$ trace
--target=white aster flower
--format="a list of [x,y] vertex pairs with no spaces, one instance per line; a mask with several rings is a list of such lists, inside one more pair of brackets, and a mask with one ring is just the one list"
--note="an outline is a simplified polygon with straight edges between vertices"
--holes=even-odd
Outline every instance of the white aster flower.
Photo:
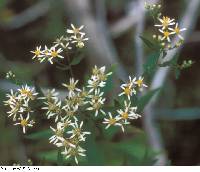
[[54,46],[52,47],[51,47],[49,52],[48,55],[48,60],[52,65],[53,63],[53,59],[55,58],[59,58],[63,59],[64,57],[61,55],[59,54],[63,51],[62,48],[60,48],[56,50],[56,47]]
[[33,90],[35,89],[30,87],[26,85],[24,86],[23,86],[19,89],[18,90],[20,94],[21,97],[25,99],[27,98],[29,101],[29,99],[34,100],[38,94],[39,93],[37,93]]
[[54,133],[54,135],[49,138],[50,143],[56,144],[60,139],[61,138],[63,137],[64,131],[65,128],[63,127],[62,123],[58,122],[57,124],[57,128],[56,129],[50,126],[51,129]]
[[65,110],[66,116],[69,118],[74,118],[75,121],[79,120],[76,118],[76,116],[78,109],[78,105],[71,107],[70,107],[67,105],[65,105],[65,107],[64,105],[62,109]]
[[55,45],[53,46],[57,47],[60,46],[64,49],[71,49],[70,45],[69,47],[69,42],[71,39],[72,38],[68,38],[68,39],[63,36],[62,35],[59,39],[58,37],[54,43]]
[[40,99],[46,99],[48,101],[58,101],[58,95],[59,93],[54,90],[56,89],[52,89],[50,90],[49,88],[48,90],[44,92],[44,95],[46,96],[37,98]]
[[157,19],[162,23],[158,25],[158,24],[154,26],[158,27],[162,27],[162,30],[167,29],[165,28],[169,28],[167,27],[175,24],[174,20],[176,19],[170,19],[169,17],[165,16],[164,15],[162,19],[160,18]]
[[131,78],[130,76],[129,78],[130,81],[127,83],[121,85],[120,87],[122,88],[123,92],[119,94],[119,96],[126,95],[130,101],[130,97],[134,94],[136,94],[136,92],[134,88],[133,87],[133,82],[135,82],[135,78],[132,80],[130,80]]
[[118,118],[121,120],[123,120],[124,125],[125,124],[129,124],[128,121],[129,120],[136,119],[142,116],[139,116],[141,115],[136,114],[137,107],[131,107],[131,102],[124,101],[124,107],[123,111],[122,109],[117,110],[117,111],[119,114]]
[[76,146],[72,143],[71,143],[70,139],[66,139],[62,137],[58,137],[58,141],[55,145],[58,147],[64,147],[65,149],[66,150],[70,148],[71,147],[75,148]]
[[178,23],[176,23],[175,28],[170,28],[168,29],[172,31],[171,34],[176,34],[181,40],[185,40],[184,39],[180,34],[181,32],[186,30],[188,29],[184,28],[180,29],[178,25]]
[[107,124],[106,129],[107,129],[111,126],[119,126],[123,129],[121,130],[124,130],[122,124],[119,122],[120,118],[119,119],[116,115],[116,117],[112,117],[112,116],[111,112],[108,112],[109,118],[104,118],[103,124]]
[[138,79],[139,80],[134,81],[134,84],[136,84],[138,88],[142,89],[142,87],[149,87],[145,84],[144,83],[143,81],[144,79],[145,78],[140,76]]
[[83,25],[79,27],[75,27],[72,23],[71,26],[72,29],[67,29],[67,33],[74,34],[74,36],[81,35],[85,35],[85,33],[80,31],[85,27]]
[[69,148],[69,149],[62,152],[62,153],[66,158],[67,159],[71,157],[74,157],[76,164],[78,164],[78,158],[76,157],[82,156],[86,156],[85,153],[86,150],[82,148],[79,146],[75,148]]
[[70,83],[68,84],[61,84],[68,89],[69,93],[68,93],[70,98],[71,97],[75,94],[75,91],[79,92],[82,91],[75,86],[78,84],[78,80],[74,80],[74,78],[70,78]]
[[170,32],[167,30],[163,30],[159,29],[160,32],[164,34],[163,35],[161,39],[161,40],[165,40],[165,39],[169,42],[171,42],[170,35],[172,35],[172,32]]
[[87,87],[90,88],[89,93],[93,92],[95,90],[99,87],[101,88],[105,87],[106,82],[102,81],[100,81],[98,77],[94,75],[93,76],[92,74],[91,79],[88,80],[88,84]]
[[55,116],[55,122],[57,122],[59,118],[60,118],[62,113],[61,102],[61,101],[56,99],[53,101],[48,101],[43,103],[47,106],[41,108],[48,111],[46,113],[48,119],[49,119],[54,116]]
[[41,50],[41,46],[37,46],[35,50],[30,52],[34,54],[34,55],[32,59],[39,58],[43,57],[44,55],[43,56],[43,51]]
[[86,131],[82,131],[83,122],[82,120],[79,126],[76,120],[73,126],[73,129],[71,131],[67,131],[67,134],[71,134],[73,135],[69,138],[73,138],[76,137],[81,141],[85,141],[85,137],[84,136],[92,133]]
[[79,35],[81,36],[74,35],[76,36],[72,36],[72,40],[73,38],[72,43],[76,43],[76,47],[81,48],[83,48],[85,46],[84,42],[89,40],[90,39],[83,36],[85,35]]
[[98,98],[100,99],[93,99],[89,101],[89,103],[91,106],[92,107],[88,107],[87,110],[91,111],[95,111],[95,116],[97,116],[100,110],[101,113],[105,115],[105,112],[101,109],[104,104],[104,103],[106,99],[101,97]]
[[19,117],[20,122],[13,124],[16,125],[21,125],[23,129],[23,132],[25,135],[27,127],[32,127],[34,123],[34,121],[33,120],[29,121],[29,115],[28,113],[26,118],[23,118],[22,114],[20,114],[20,119]]

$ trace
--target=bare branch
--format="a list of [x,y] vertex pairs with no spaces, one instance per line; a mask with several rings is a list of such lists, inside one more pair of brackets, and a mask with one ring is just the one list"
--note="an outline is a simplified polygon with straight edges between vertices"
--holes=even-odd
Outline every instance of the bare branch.
[[[140,19],[136,25],[136,29],[134,38],[135,44],[135,53],[136,51],[135,58],[135,62],[136,76],[141,76],[141,75],[143,71],[143,67],[142,69],[143,63],[143,61],[144,53],[142,41],[140,38],[140,37],[142,34],[144,30],[145,20],[145,10],[141,10],[139,14],[137,15],[141,16],[141,21]],[[144,6],[144,1],[142,0],[138,0],[137,3],[133,3],[132,6],[134,5],[135,6]],[[142,7],[139,8],[143,9]]]

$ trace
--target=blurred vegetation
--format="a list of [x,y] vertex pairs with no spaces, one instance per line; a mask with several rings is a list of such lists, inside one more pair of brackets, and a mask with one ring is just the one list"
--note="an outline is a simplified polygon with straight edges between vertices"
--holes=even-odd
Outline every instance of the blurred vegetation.
[[[27,0],[0,0],[0,77],[3,82],[6,72],[11,70],[23,80],[30,82],[35,81],[42,87],[52,87],[61,88],[61,83],[67,80],[69,76],[50,65],[45,65],[33,62],[30,52],[38,45],[43,44],[49,44],[57,37],[64,33],[66,26],[70,24],[70,20],[65,11],[63,1],[49,1],[50,5],[49,11],[43,16],[23,27],[15,29],[9,29],[9,23],[15,15],[19,14],[39,1]],[[169,157],[169,165],[199,165],[200,161],[199,149],[200,141],[198,135],[200,131],[200,91],[199,86],[200,82],[199,67],[199,54],[198,50],[200,47],[199,41],[186,43],[180,55],[179,61],[191,59],[196,63],[190,68],[182,71],[180,77],[176,79],[172,70],[168,80],[166,81],[165,88],[160,90],[160,100],[157,105],[156,114],[164,141],[166,151]],[[100,135],[98,129],[88,139],[86,143],[86,149],[88,146],[87,159],[80,160],[80,165],[152,165],[155,160],[154,155],[158,153],[151,150],[148,145],[145,133],[137,128],[142,128],[142,121],[136,121],[128,130],[124,136],[120,131],[111,130]],[[5,91],[0,89],[0,97],[1,101],[0,108],[0,151],[1,149],[0,162],[1,165],[11,165],[16,162],[23,163],[26,158],[32,159],[34,165],[57,165],[58,152],[48,150],[54,150],[52,145],[48,143],[49,131],[44,130],[49,126],[49,121],[42,119],[42,117],[38,117],[42,125],[32,129],[29,131],[30,135],[24,138],[21,132],[18,132],[15,126],[12,126],[5,112],[3,101],[5,98]],[[127,32],[114,40],[121,61],[128,70],[130,74],[134,74],[134,56],[135,52],[133,39],[134,35],[134,29]],[[126,14],[126,6],[129,0],[106,0],[107,14],[107,18],[110,24],[119,19]],[[183,0],[176,1],[170,0],[163,0],[164,7],[163,11],[172,17],[180,15],[185,4]],[[76,77],[83,83],[85,74],[89,71],[86,66],[90,63],[86,57],[76,66],[72,66]],[[148,38],[153,35],[152,30],[152,22],[149,18],[146,25],[145,34]],[[35,131],[42,131],[45,133],[36,135],[31,134]],[[200,20],[199,19],[195,31],[196,33],[200,28]],[[149,54],[149,48],[145,46],[145,54]],[[146,101],[142,101],[140,105],[141,111]],[[66,161],[64,165],[70,164],[70,161]],[[23,154],[27,155],[24,158]]]

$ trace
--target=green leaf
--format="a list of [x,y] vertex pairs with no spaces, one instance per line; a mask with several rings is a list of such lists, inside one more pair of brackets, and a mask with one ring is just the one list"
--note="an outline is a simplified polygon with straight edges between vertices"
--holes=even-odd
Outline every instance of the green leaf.
[[152,74],[156,68],[157,66],[158,61],[160,56],[160,53],[158,52],[154,52],[156,53],[151,54],[148,58],[146,62],[143,66],[144,70],[144,75],[147,74]]
[[108,76],[105,87],[101,90],[106,93],[112,90],[114,86],[113,79],[113,74],[115,71],[117,67],[117,64],[112,64],[108,71],[105,72],[107,73],[112,72],[112,74]]
[[39,159],[47,161],[56,162],[57,162],[57,157],[58,151],[56,150],[52,150],[54,151],[41,152],[36,155]]
[[92,131],[90,135],[87,137],[86,142],[86,147],[85,147],[87,151],[87,153],[88,165],[103,165],[104,163],[104,157],[102,153],[98,148],[98,146],[96,142],[95,135],[96,134],[94,130],[95,126],[95,125],[90,122],[87,123],[88,131]]
[[145,95],[140,98],[137,103],[137,110],[139,113],[143,111],[144,107],[146,106],[156,93],[162,89],[160,88],[158,88],[150,91]]
[[47,139],[52,136],[52,132],[51,129],[45,129],[47,130],[40,131],[29,135],[25,136],[25,138],[33,140],[46,139]]
[[58,150],[57,159],[57,163],[59,166],[63,165],[63,155],[61,153],[61,149]]
[[140,36],[140,37],[145,44],[151,49],[155,50],[159,50],[157,46],[146,38],[142,36]]
[[118,154],[118,156],[123,156],[124,162],[125,160],[124,164],[117,164],[120,165],[148,165],[146,164],[151,165],[153,164],[153,159],[155,158],[155,154],[150,147],[148,147],[146,136],[144,133],[144,132],[137,135],[135,135],[130,139],[123,140],[119,142],[115,143],[106,143],[105,147],[109,147],[110,150],[107,150],[106,154],[110,154],[110,152],[117,152]]
[[156,118],[163,120],[195,120],[200,119],[200,108],[196,107],[197,108],[188,108],[172,109],[156,110]]
[[71,65],[75,65],[79,64],[84,57],[83,55],[80,55],[74,58],[73,59],[71,63],[69,64]]

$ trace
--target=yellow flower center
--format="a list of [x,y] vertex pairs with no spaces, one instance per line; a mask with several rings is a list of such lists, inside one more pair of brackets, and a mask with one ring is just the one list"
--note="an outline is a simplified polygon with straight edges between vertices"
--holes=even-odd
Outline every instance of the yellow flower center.
[[176,34],[179,34],[180,32],[180,30],[177,26],[174,30]]
[[141,87],[143,83],[143,81],[144,80],[140,79],[136,81],[136,84],[139,86],[137,87]]
[[97,103],[94,103],[93,107],[95,110],[99,110],[101,108],[101,104],[99,102],[95,102]]
[[125,112],[121,114],[122,118],[124,119],[128,119],[128,114],[129,113]]
[[52,57],[57,57],[58,56],[58,52],[56,51],[52,51],[51,54]]
[[23,88],[20,92],[22,93],[20,94],[23,94],[30,98],[34,97],[33,96],[31,91],[24,89]]
[[167,27],[169,24],[170,19],[167,17],[163,17],[163,21],[162,25],[165,27]]
[[37,57],[41,54],[40,50],[35,50],[34,53]]
[[132,90],[128,87],[127,86],[124,90],[124,92],[126,95],[130,95],[131,91]]
[[74,34],[79,34],[80,30],[78,28],[74,28],[73,30]]
[[27,126],[28,125],[28,121],[24,119],[23,120],[22,119],[20,123],[21,125],[22,126]]
[[164,33],[163,33],[165,38],[168,38],[170,34],[168,31],[164,31]]
[[109,124],[112,125],[114,125],[116,123],[116,119],[112,118],[109,120]]

